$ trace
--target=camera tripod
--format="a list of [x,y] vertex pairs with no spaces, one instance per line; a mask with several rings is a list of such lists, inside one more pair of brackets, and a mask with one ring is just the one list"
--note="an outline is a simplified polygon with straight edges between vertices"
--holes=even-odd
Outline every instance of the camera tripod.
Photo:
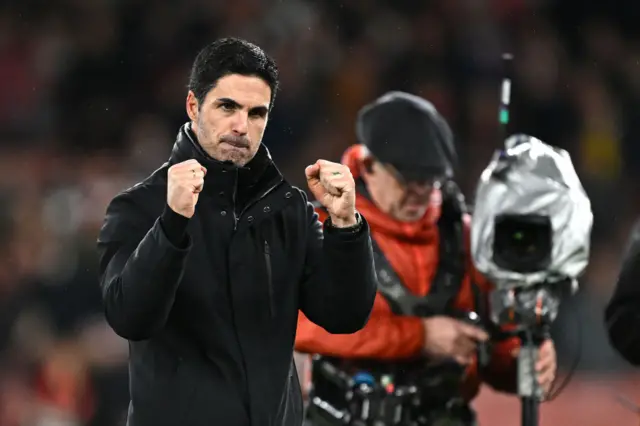
[[546,334],[545,330],[541,328],[536,330],[526,329],[519,332],[518,337],[520,338],[521,346],[518,356],[517,363],[517,378],[518,394],[521,400],[521,422],[522,426],[537,426],[539,423],[539,405],[543,395],[542,390],[538,383],[535,365],[538,358],[539,348]]
[[508,327],[509,331],[496,332],[498,340],[511,337],[518,337],[521,345],[517,360],[517,393],[521,400],[521,410],[522,426],[537,426],[539,422],[539,405],[543,398],[543,392],[538,382],[535,366],[538,358],[539,349],[543,341],[550,336],[550,328],[557,315],[561,301],[570,295],[574,284],[572,280],[565,280],[553,283],[542,283],[528,287],[512,289],[504,289],[493,291],[490,295],[490,301],[492,308],[492,323]]

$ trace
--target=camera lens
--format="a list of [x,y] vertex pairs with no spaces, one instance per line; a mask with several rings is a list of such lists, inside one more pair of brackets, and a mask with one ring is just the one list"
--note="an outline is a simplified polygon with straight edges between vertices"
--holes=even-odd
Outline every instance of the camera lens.
[[547,269],[551,260],[552,238],[552,229],[550,220],[547,216],[533,215],[501,215],[495,219],[495,229],[493,249],[493,261],[501,268],[515,272],[522,273],[536,272]]

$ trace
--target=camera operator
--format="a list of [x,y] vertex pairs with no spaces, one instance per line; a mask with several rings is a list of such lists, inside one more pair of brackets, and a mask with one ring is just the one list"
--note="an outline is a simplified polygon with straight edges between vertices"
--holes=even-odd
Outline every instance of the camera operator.
[[[379,290],[369,322],[362,331],[349,335],[332,335],[300,314],[296,342],[296,351],[315,355],[313,363],[311,401],[308,411],[309,422],[314,425],[346,424],[435,425],[442,421],[457,425],[475,425],[475,414],[468,403],[477,395],[482,381],[503,392],[516,392],[516,357],[519,344],[516,338],[493,342],[481,325],[489,314],[481,314],[490,286],[473,267],[469,254],[469,215],[465,213],[464,199],[451,180],[456,157],[452,134],[447,123],[427,100],[402,92],[389,92],[363,108],[359,113],[356,126],[359,142],[344,153],[342,162],[349,167],[356,181],[357,207],[370,223],[379,284]],[[394,412],[394,420],[379,418],[368,401],[364,420],[354,411],[354,395],[328,383],[319,372],[319,363],[330,363],[344,377],[352,378],[351,384],[365,381],[370,388],[383,388],[377,407],[387,406],[379,411]],[[536,367],[542,390],[548,391],[555,377],[556,357],[553,343],[548,339],[542,345]],[[398,416],[398,405],[404,405],[394,388],[417,389],[421,397],[417,407]],[[341,421],[322,415],[320,406],[348,413]],[[479,366],[478,347],[490,348],[486,365]],[[411,312],[406,308],[407,300],[414,300]],[[321,218],[327,214],[318,208]]]

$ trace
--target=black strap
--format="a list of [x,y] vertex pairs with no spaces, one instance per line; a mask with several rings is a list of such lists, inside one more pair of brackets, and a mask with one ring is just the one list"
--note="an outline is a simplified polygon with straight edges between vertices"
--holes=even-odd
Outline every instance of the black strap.
[[[401,315],[425,317],[436,315],[443,315],[451,312],[453,303],[460,289],[465,271],[465,254],[464,249],[462,215],[465,211],[464,199],[453,182],[445,184],[442,191],[443,197],[442,210],[438,225],[440,238],[439,251],[439,264],[428,294],[424,298],[411,293],[393,268],[375,240],[371,238],[375,265],[378,279],[378,291],[385,297],[395,315]],[[326,212],[326,210],[320,203],[314,202],[313,206]]]
[[443,200],[442,214],[438,222],[439,234],[440,235],[438,268],[427,295],[423,297],[417,296],[409,291],[393,268],[376,242],[372,239],[376,271],[378,276],[379,290],[385,297],[393,312],[398,315],[403,315],[425,317],[437,315],[451,314],[455,298],[459,292],[465,272],[462,220],[462,213],[455,214],[455,209],[447,205],[452,200]]
[[448,181],[443,185],[442,192],[443,199],[440,218],[438,222],[439,234],[439,262],[437,271],[428,296],[435,297],[437,301],[441,301],[441,305],[435,305],[440,308],[439,314],[451,312],[453,303],[461,287],[466,270],[466,256],[464,242],[463,215],[467,212],[464,198],[453,181]]

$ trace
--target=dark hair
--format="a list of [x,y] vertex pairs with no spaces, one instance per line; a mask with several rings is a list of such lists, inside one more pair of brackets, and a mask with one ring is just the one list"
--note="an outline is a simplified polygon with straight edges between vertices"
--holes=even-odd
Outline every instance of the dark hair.
[[274,60],[270,57],[258,46],[245,40],[237,38],[223,38],[215,41],[203,48],[196,57],[193,63],[190,75],[188,88],[193,92],[199,103],[201,105],[209,91],[214,88],[220,78],[232,74],[238,74],[246,76],[255,76],[260,78],[268,84],[271,90],[271,96],[269,108],[272,109],[279,83],[277,66]]

